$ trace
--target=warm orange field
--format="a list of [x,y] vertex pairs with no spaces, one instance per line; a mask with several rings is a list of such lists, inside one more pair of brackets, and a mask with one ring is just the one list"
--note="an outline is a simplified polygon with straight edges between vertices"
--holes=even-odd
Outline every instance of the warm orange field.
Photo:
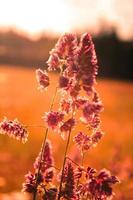
[[[98,89],[105,108],[105,110],[102,114],[102,128],[106,134],[102,140],[96,148],[91,150],[86,156],[85,160],[85,164],[93,167],[102,168],[107,168],[120,176],[122,181],[118,188],[121,194],[118,191],[119,199],[125,200],[123,199],[131,200],[131,193],[133,189],[133,185],[131,183],[131,179],[133,178],[132,163],[133,150],[132,127],[133,96],[133,83],[110,80],[98,80]],[[41,93],[37,89],[37,83],[35,77],[34,69],[15,68],[8,66],[0,66],[0,120],[2,120],[4,115],[11,119],[17,118],[26,125],[43,125],[43,122],[41,118],[45,111],[48,111],[49,104],[53,93],[57,78],[57,74],[51,74],[51,86],[47,92]],[[24,145],[19,143],[19,142],[2,135],[0,135],[0,192],[8,192],[21,189],[21,185],[24,180],[24,174],[26,174],[28,170],[32,170],[32,164],[39,151],[44,132],[44,128],[29,128],[29,141]],[[60,162],[63,155],[58,153],[64,151],[65,140],[64,142],[57,133],[49,133],[49,138],[51,138],[54,146],[54,154],[57,167],[60,167]],[[75,147],[70,147],[69,153],[73,159],[79,160],[79,154]],[[56,101],[55,108],[58,104]]]

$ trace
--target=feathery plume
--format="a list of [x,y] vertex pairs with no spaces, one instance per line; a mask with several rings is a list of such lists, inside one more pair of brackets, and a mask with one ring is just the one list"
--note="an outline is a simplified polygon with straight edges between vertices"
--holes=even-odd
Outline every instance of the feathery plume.
[[46,115],[42,118],[47,122],[48,127],[53,129],[54,130],[58,127],[59,123],[63,120],[64,116],[65,115],[61,112],[51,111],[44,114]]
[[23,143],[27,142],[28,134],[27,130],[26,129],[17,119],[12,120],[8,120],[6,117],[3,119],[4,120],[0,122],[0,133],[6,135],[7,135],[12,138],[14,138],[22,142]]
[[37,81],[39,85],[38,89],[43,90],[49,86],[49,78],[47,72],[40,69],[37,69],[36,71],[36,75]]
[[76,190],[75,181],[74,170],[72,164],[69,162],[67,162],[65,168],[63,176],[64,176],[63,181],[63,187],[61,193],[61,197],[63,197],[68,200],[72,200],[76,199],[75,200],[77,199]]
[[42,155],[42,159],[41,157],[41,153],[40,152],[36,159],[34,164],[34,168],[36,171],[39,167],[41,161],[41,172],[44,173],[47,169],[51,168],[54,164],[54,161],[52,153],[52,147],[50,141],[47,140],[45,144],[45,147]]

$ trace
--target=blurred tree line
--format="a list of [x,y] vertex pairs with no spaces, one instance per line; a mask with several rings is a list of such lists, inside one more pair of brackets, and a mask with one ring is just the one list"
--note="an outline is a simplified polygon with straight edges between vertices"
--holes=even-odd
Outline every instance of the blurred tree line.
[[[44,34],[37,40],[33,40],[29,38],[24,35],[19,34],[13,31],[9,31],[7,32],[0,32],[0,64],[21,65],[27,67],[45,67],[45,62],[48,58],[49,51],[53,48],[58,38],[49,37]],[[107,77],[125,79],[131,80],[133,77],[132,69],[133,65],[133,41],[122,41],[118,39],[115,33],[109,34],[103,34],[93,38],[95,45],[99,63],[100,68],[99,69],[99,77]]]

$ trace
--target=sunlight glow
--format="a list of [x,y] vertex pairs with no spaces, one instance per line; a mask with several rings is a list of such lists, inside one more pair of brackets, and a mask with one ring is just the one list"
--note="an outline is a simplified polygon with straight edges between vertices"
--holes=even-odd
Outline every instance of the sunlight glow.
[[0,4],[2,5],[0,9],[0,25],[6,26],[7,25],[11,25],[16,26],[25,30],[32,32],[43,30],[46,30],[56,32],[60,32],[69,31],[70,29],[70,19],[67,6],[66,6],[64,1],[60,0],[40,0],[36,1],[30,0],[22,0],[24,1],[13,0],[11,1],[5,0]]
[[0,27],[16,27],[27,32],[32,33],[38,33],[43,31],[50,33],[60,33],[74,31],[76,30],[80,32],[84,30],[90,31],[97,34],[103,24],[108,30],[111,26],[116,29],[117,33],[123,37],[133,37],[133,14],[132,10],[133,4],[133,0],[122,0],[124,1],[118,0],[85,0],[22,0],[24,1],[16,0],[5,0],[0,2]]

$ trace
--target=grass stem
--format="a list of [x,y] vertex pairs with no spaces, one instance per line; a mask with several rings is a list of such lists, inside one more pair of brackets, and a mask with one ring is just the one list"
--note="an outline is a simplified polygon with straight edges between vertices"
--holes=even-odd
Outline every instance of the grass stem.
[[[37,172],[36,178],[35,191],[33,195],[33,200],[36,200],[37,191],[38,181],[39,176],[41,168],[41,163],[44,151],[47,137],[49,129],[47,128],[45,132],[45,134],[44,139],[42,144],[41,153],[39,165]],[[53,109],[54,103],[57,93],[58,87],[56,87],[52,100],[50,105],[50,109],[49,110],[51,111]]]

